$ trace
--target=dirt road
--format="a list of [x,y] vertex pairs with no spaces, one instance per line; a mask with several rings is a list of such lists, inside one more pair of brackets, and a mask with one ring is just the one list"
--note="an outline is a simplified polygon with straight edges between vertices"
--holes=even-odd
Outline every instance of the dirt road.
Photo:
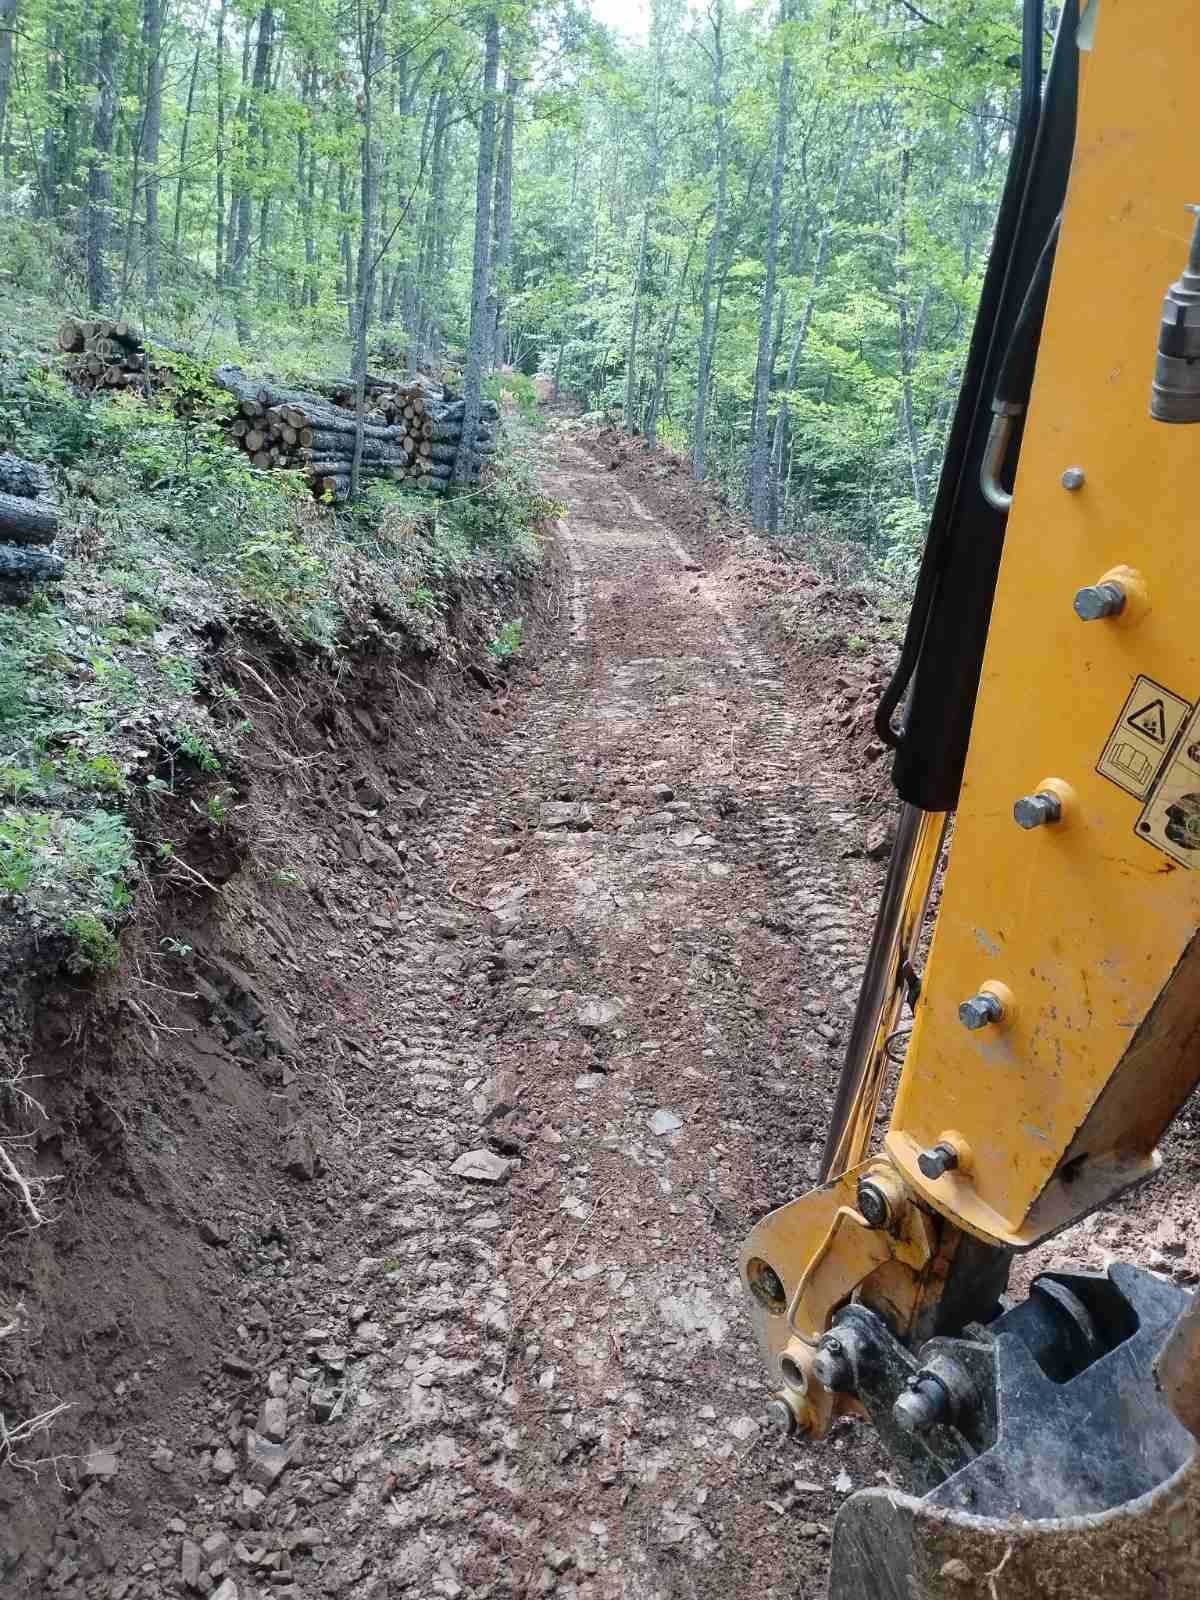
[[326,982],[305,987],[297,1024],[307,1093],[324,1108],[324,1177],[283,1186],[270,1228],[246,1215],[235,1173],[219,1189],[228,1231],[245,1242],[240,1298],[227,1309],[227,1345],[203,1394],[185,1396],[162,1435],[122,1441],[123,1462],[141,1461],[150,1509],[169,1491],[169,1516],[132,1506],[137,1475],[123,1468],[130,1521],[106,1591],[114,1599],[393,1596],[723,1597],[823,1595],[831,1521],[843,1494],[873,1479],[881,1460],[848,1423],[821,1447],[783,1444],[759,1430],[765,1389],[734,1271],[739,1240],[758,1214],[811,1184],[866,939],[876,869],[847,840],[861,829],[822,759],[828,696],[806,703],[767,655],[730,547],[691,550],[580,443],[554,446],[546,478],[567,508],[561,530],[565,577],[537,671],[509,696],[503,737],[447,755],[445,787],[407,836],[415,895],[382,894],[369,861],[347,865],[320,833],[294,838],[331,920],[294,932],[294,971],[327,970]]

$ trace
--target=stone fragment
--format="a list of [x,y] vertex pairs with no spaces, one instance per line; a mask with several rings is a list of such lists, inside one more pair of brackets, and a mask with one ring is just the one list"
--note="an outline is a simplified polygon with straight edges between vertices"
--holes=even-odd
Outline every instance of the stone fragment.
[[477,1099],[483,1122],[488,1123],[513,1111],[517,1104],[519,1089],[517,1078],[510,1069],[504,1068],[486,1080]]
[[231,1578],[227,1577],[211,1595],[210,1600],[239,1600],[239,1589],[237,1583]]
[[201,1548],[190,1539],[183,1539],[180,1556],[180,1577],[185,1587],[197,1591],[201,1586],[201,1577],[204,1566]]
[[231,1548],[231,1543],[227,1534],[223,1530],[218,1530],[207,1536],[202,1542],[201,1549],[205,1563],[209,1565],[228,1560]]
[[236,1459],[230,1449],[222,1447],[214,1452],[211,1468],[213,1476],[220,1481],[228,1481],[233,1475],[236,1470]]
[[253,1484],[264,1490],[270,1490],[290,1462],[290,1451],[287,1445],[267,1439],[253,1429],[247,1429],[245,1441],[246,1475]]
[[680,1130],[683,1126],[683,1120],[677,1114],[661,1107],[654,1112],[650,1119],[651,1131],[658,1136],[663,1136]]
[[474,1182],[496,1184],[506,1181],[514,1163],[487,1149],[478,1149],[466,1153],[458,1158],[450,1168],[452,1175]]
[[98,1479],[110,1479],[116,1475],[119,1469],[119,1460],[114,1451],[102,1449],[91,1450],[85,1458],[82,1470],[83,1477]]
[[865,852],[869,859],[879,861],[886,860],[891,853],[894,837],[894,826],[888,821],[877,821],[867,828],[865,839]]
[[321,1172],[323,1164],[311,1132],[307,1126],[301,1124],[291,1130],[285,1143],[283,1155],[283,1165],[288,1174],[302,1181],[311,1181]]
[[623,1017],[626,1007],[625,1002],[616,998],[588,998],[576,1010],[576,1021],[581,1030],[591,1033],[604,1031]]
[[586,805],[569,802],[544,802],[539,809],[539,824],[542,829],[568,829],[578,831],[586,831],[592,828],[592,818],[590,810]]
[[280,1442],[285,1439],[287,1431],[287,1407],[285,1398],[269,1397],[263,1403],[260,1409],[258,1424],[258,1432],[272,1442]]

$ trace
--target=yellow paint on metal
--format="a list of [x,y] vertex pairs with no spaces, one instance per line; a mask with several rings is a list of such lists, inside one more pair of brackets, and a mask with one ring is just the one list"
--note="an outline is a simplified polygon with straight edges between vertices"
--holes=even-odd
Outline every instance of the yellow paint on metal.
[[752,1292],[751,1314],[763,1359],[774,1378],[786,1383],[786,1371],[779,1365],[796,1339],[812,1347],[829,1326],[832,1313],[879,1274],[886,1287],[886,1312],[890,1324],[900,1333],[907,1328],[927,1292],[925,1281],[935,1260],[938,1241],[934,1219],[916,1205],[899,1206],[891,1229],[871,1229],[857,1209],[858,1181],[883,1166],[886,1181],[900,1189],[889,1165],[870,1161],[770,1213],[758,1223],[744,1243],[740,1264],[744,1281],[751,1286],[762,1279],[756,1264],[765,1261],[782,1282],[784,1294],[774,1306]]
[[[1200,699],[1200,428],[1154,422],[1148,406],[1163,294],[1186,260],[1194,220],[1184,206],[1200,200],[1200,9],[1136,0],[1103,0],[1090,53],[1083,56],[1079,132],[946,883],[915,1031],[898,1092],[888,1148],[908,1182],[955,1222],[984,1237],[1024,1246],[1153,1166],[1152,1150],[1113,1143],[1103,1178],[1070,1193],[1057,1169],[1200,924],[1200,877],[1136,835],[1141,802],[1095,770],[1140,673],[1190,704]],[[1084,623],[1072,610],[1075,592],[1119,568],[1134,568],[1145,591],[1124,615]],[[1025,831],[1013,824],[1012,806],[1050,772],[1071,787],[1074,802],[1062,822]],[[969,1032],[958,1021],[958,1005],[989,980],[1006,984],[1016,999],[1010,1024]],[[949,1127],[957,1130],[973,1152],[973,1171],[926,1181],[915,1158]],[[1068,493],[1060,479],[1070,465],[1084,468],[1084,487]],[[1174,1064],[1200,1076],[1200,1050],[1175,1032],[1195,1060]],[[1162,1092],[1153,1062],[1144,1079],[1147,1101]],[[1057,1198],[1029,1216],[1053,1177]]]

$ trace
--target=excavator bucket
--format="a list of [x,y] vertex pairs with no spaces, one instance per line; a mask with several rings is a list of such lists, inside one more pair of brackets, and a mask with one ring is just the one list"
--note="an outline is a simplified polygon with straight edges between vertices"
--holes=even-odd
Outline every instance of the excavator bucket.
[[861,1492],[843,1504],[835,1525],[829,1600],[1165,1600],[1200,1595],[1200,1302],[1145,1272],[1117,1266],[1110,1275],[1137,1324],[1127,1339],[1066,1384],[1047,1377],[1020,1338],[1008,1333],[996,1339],[997,1428],[995,1445],[922,1497],[885,1487]]

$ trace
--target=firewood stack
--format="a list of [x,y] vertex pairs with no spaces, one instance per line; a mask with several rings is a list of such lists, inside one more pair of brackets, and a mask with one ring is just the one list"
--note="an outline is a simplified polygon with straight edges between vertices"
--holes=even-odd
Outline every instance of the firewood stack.
[[68,317],[60,325],[57,344],[64,353],[64,370],[75,385],[89,392],[105,389],[144,388],[150,359],[141,339],[129,322],[103,319],[86,321]]
[[64,561],[49,548],[58,532],[58,513],[49,476],[43,467],[10,453],[0,453],[0,601],[18,601],[29,597],[37,584],[58,581],[63,575]]
[[[356,412],[336,400],[347,392],[347,385],[327,385],[334,398],[303,390],[288,390],[275,383],[250,379],[236,365],[218,368],[215,381],[238,399],[238,414],[229,422],[228,441],[247,453],[256,468],[303,471],[317,498],[343,499],[348,495],[355,444]],[[447,486],[462,434],[464,404],[425,384],[399,385],[368,392],[373,409],[363,420],[362,480],[383,479],[441,492]],[[485,401],[472,459],[472,480],[477,480],[483,461],[495,451],[497,406]]]

